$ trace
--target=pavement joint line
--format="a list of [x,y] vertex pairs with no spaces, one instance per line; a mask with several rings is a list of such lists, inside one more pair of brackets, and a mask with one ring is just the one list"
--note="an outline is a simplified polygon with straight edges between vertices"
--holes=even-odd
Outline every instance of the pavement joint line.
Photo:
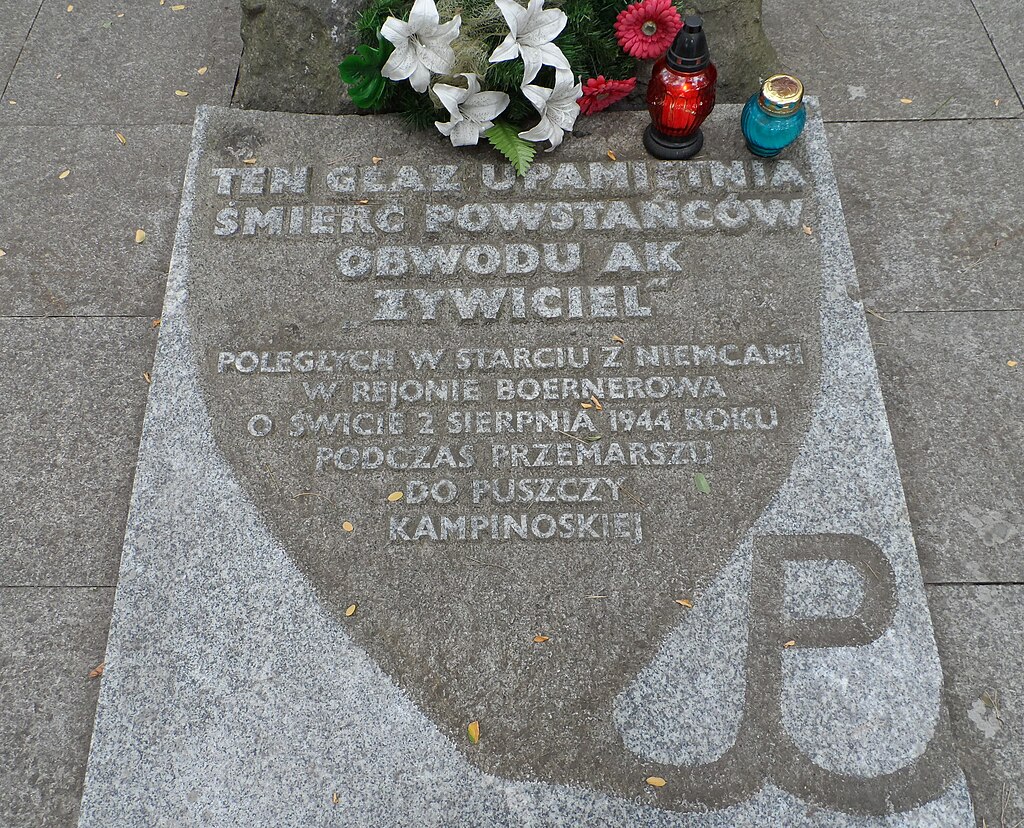
[[55,315],[26,314],[22,315],[14,314],[9,315],[5,314],[0,316],[0,320],[44,320],[67,319],[125,319],[152,320],[159,317],[160,313],[158,310],[156,313],[143,315],[135,314],[77,314]]
[[0,590],[16,590],[39,589],[106,589],[111,590],[116,589],[117,584],[12,584],[6,585],[0,584]]
[[1024,586],[1024,581],[939,581],[933,582],[925,580],[925,587],[937,587],[941,588],[950,587],[973,587],[996,586]]
[[29,26],[8,77],[3,88],[0,98],[6,98],[8,88],[16,70],[33,29],[40,13],[44,0],[39,0],[36,11]]
[[933,314],[946,313],[950,314],[973,313],[1015,313],[1024,311],[1024,307],[992,308],[955,308],[933,309],[918,309],[898,310],[881,308],[873,306],[865,309],[868,314],[877,318],[877,314],[888,315]]
[[980,12],[974,0],[969,1],[992,47],[992,49],[1003,70],[1007,80],[1019,103],[1024,107],[1024,98],[1021,93],[1017,88],[1004,62],[999,49],[996,44],[983,17]]
[[823,119],[826,126],[837,124],[913,124],[917,123],[926,124],[956,122],[1003,122],[1014,123],[1024,119],[1024,113],[1018,113],[1014,115],[1000,116],[985,116],[951,117],[938,118],[932,117],[906,118],[852,119]]

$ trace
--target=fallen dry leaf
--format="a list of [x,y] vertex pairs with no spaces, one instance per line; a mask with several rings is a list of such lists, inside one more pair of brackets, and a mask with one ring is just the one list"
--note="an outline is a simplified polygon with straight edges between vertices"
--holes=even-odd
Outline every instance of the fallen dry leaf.
[[617,343],[620,344],[625,344],[625,341],[621,336],[615,335],[612,336],[612,341]]
[[543,643],[549,641],[550,637],[542,635],[537,635],[532,638],[534,643]]
[[790,648],[795,646],[796,645],[796,641],[792,639],[783,644],[784,649],[785,648]]
[[2,257],[6,255],[6,251],[4,249],[0,248],[0,257]]
[[183,98],[188,96],[189,94],[187,91],[178,89],[180,90],[175,90],[175,95]]
[[610,160],[614,161],[618,160],[616,155],[612,150],[608,150],[607,155]]
[[119,13],[115,15],[118,18],[122,18],[126,15],[123,13]]
[[999,106],[1002,100],[997,98],[993,100],[995,106]]
[[803,225],[802,228],[804,234],[808,236],[812,235],[813,231],[811,227],[807,225]]
[[155,318],[151,323],[151,329],[155,329],[161,326],[162,322],[162,318]]
[[64,180],[70,175],[71,171],[70,169],[64,169],[58,176],[58,180]]
[[147,236],[146,232],[142,229],[137,229],[135,233],[135,243],[140,244],[144,242]]
[[647,784],[657,788],[664,787],[667,783],[665,779],[661,777],[655,776],[651,776],[646,779]]
[[375,166],[377,165],[384,160],[382,157],[379,157],[375,156],[371,158],[372,162]]
[[207,74],[205,73],[209,70],[207,66],[202,66],[197,69],[197,74],[201,76]]
[[675,603],[688,609],[693,607],[693,603],[688,599],[676,599]]
[[117,139],[122,145],[126,145],[126,139],[124,135],[119,131],[115,131],[115,135]]
[[187,7],[183,4],[178,4],[170,6],[172,7],[170,8],[175,11],[183,10]]
[[396,502],[400,500],[404,497],[404,493],[400,491],[395,491],[388,495],[387,500],[390,502]]
[[580,404],[582,409],[590,409],[594,406],[591,403],[587,402],[583,402]]
[[243,159],[243,164],[248,165],[255,165],[258,161],[254,158],[245,158],[247,159]]
[[595,409],[599,411],[603,411],[603,406],[599,400],[596,396],[592,395],[591,400]]
[[474,720],[467,725],[467,733],[470,743],[475,745],[479,742],[480,736],[480,726],[478,721]]
[[345,613],[345,617],[351,617],[356,613],[357,609],[357,604],[353,603],[346,608]]
[[8,104],[14,106],[12,105],[16,105],[17,101],[12,99],[10,100],[8,100]]
[[143,378],[147,384],[152,384],[152,377],[150,373],[148,372],[143,372],[142,375]]
[[365,205],[369,203],[369,199],[361,199],[356,202],[357,203],[361,205]]
[[909,104],[913,102],[913,99],[905,97],[901,97],[899,101],[903,104]]
[[336,790],[332,795],[332,804],[338,805],[340,801],[340,795]]
[[105,661],[99,664],[88,674],[88,678],[93,679],[99,678],[103,675],[105,667]]
[[355,529],[352,523],[348,521],[344,521],[342,525],[343,530],[347,532],[351,532]]
[[[1007,361],[1007,366],[1013,368],[1017,367],[1019,361],[1015,360],[1012,359]],[[0,255],[2,255],[2,251],[0,251]]]
[[74,8],[73,4],[68,4],[66,8],[67,13],[73,12]]

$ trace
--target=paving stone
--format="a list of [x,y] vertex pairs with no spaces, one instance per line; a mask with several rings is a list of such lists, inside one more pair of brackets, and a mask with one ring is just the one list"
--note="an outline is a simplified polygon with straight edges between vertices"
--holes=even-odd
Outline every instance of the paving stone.
[[[42,0],[5,0],[3,11],[4,15],[3,24],[0,28],[0,92],[3,91],[20,53]],[[4,106],[9,106],[9,98],[5,96],[0,101]]]
[[7,828],[72,828],[76,823],[99,681],[87,676],[103,659],[114,590],[87,588],[0,588],[0,729],[0,824]]
[[[0,258],[0,315],[158,315],[173,239],[181,180],[187,154],[188,126],[156,127],[0,127],[0,179],[4,186],[4,198],[0,202],[0,246],[7,254]],[[145,241],[136,244],[137,229],[145,230]],[[125,146],[117,139],[116,130],[125,136]],[[61,180],[63,170],[71,171]]]
[[1024,466],[1020,461],[1024,440],[1024,316],[1023,312],[896,314],[887,322],[872,318],[871,330],[887,408],[926,581],[1024,581]]
[[0,467],[0,585],[111,585],[115,583],[147,385],[141,373],[148,372],[155,335],[148,319],[0,319],[0,349],[6,356],[0,375],[0,398],[7,401],[0,414],[5,440],[5,461]]
[[436,135],[406,136],[395,118],[318,117],[214,108],[199,109],[147,412],[80,826],[148,828],[156,818],[187,824],[265,824],[282,812],[302,826],[334,825],[333,791],[355,824],[702,826],[964,826],[974,818],[940,703],[942,674],[821,120],[813,111],[803,138],[782,160],[755,162],[742,146],[735,104],[714,110],[700,161],[655,164],[639,143],[647,113],[606,114],[520,179],[488,148],[458,151]]
[[1024,188],[1024,166],[1016,161],[1024,156],[1024,121],[979,121],[966,122],[830,125],[829,133],[864,302],[876,311],[1024,308],[1024,226],[1019,205]]
[[955,586],[929,587],[928,594],[946,681],[946,698],[955,735],[956,748],[968,774],[978,825],[990,828],[1013,828],[1024,823],[1024,644],[1020,633],[1024,626],[1024,586]]
[[1021,12],[1021,5],[1014,0],[972,0],[1018,93],[1018,98],[1024,94],[1024,16]]
[[1022,109],[984,28],[969,0],[907,0],[898,3],[876,0],[854,3],[823,3],[812,0],[764,0],[764,27],[777,51],[782,66],[804,80],[809,92],[822,98],[824,116],[829,120],[872,120],[983,117],[1016,117]]
[[[17,106],[0,109],[0,123],[45,124],[101,123],[114,125],[173,123],[192,123],[195,107],[204,103],[227,103],[231,98],[241,49],[239,4],[230,0],[151,0],[127,3],[122,0],[91,0],[73,4],[73,12],[67,12],[68,0],[44,0],[31,34],[9,82],[7,96],[18,100]],[[200,76],[197,71],[205,65],[207,71]],[[175,95],[178,90],[188,93],[187,97]]]

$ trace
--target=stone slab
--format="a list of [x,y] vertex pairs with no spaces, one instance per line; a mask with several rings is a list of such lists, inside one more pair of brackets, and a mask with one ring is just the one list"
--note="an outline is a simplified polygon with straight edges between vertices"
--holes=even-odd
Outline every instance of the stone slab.
[[0,585],[115,585],[147,385],[142,373],[149,371],[155,336],[148,319],[0,319],[0,349],[7,357],[0,372],[0,396],[8,402],[0,413],[5,439],[5,461],[0,467]]
[[0,743],[4,760],[0,763],[0,823],[7,828],[70,828],[76,824],[99,682],[87,676],[103,659],[114,589],[42,588],[0,588],[0,708]]
[[604,115],[518,182],[490,150],[456,151],[435,135],[406,136],[393,119],[357,120],[205,108],[198,111],[121,568],[109,653],[83,807],[81,827],[266,823],[285,813],[292,825],[407,825],[973,825],[971,802],[949,745],[938,658],[821,119],[816,114],[787,159],[752,163],[735,131],[738,107],[720,106],[707,128],[707,153],[695,162],[653,164],[639,145],[645,113]]
[[[231,0],[198,0],[124,3],[119,0],[95,0],[73,4],[69,14],[66,0],[43,0],[39,15],[9,83],[6,96],[17,100],[17,105],[0,108],[0,122],[30,125],[191,123],[196,105],[230,102],[240,53],[239,4]],[[175,94],[178,90],[189,93],[186,98]],[[200,76],[197,71],[205,65],[207,71]]]
[[[6,0],[4,10],[4,24],[0,32],[0,93],[5,88],[11,73],[16,63],[42,0]],[[10,105],[5,97],[0,100],[5,106]]]
[[[1013,160],[1024,156],[1024,122],[979,121],[905,124],[841,124],[828,127],[865,304],[876,311],[1009,309],[1024,307],[1024,226],[1019,219],[1019,205],[1024,187],[1024,168]],[[877,152],[884,145],[884,157]]]
[[1018,5],[1010,0],[971,0],[977,10],[1008,74],[1015,87],[1018,99],[1024,96],[1024,18]]
[[1019,413],[1024,403],[1024,312],[894,314],[886,321],[871,319],[871,329],[885,400],[927,582],[1024,582],[1024,473],[1019,459],[1024,430]]
[[[158,315],[165,282],[188,141],[188,127],[164,126],[160,127],[0,127],[0,179],[4,184],[4,198],[0,202],[0,246],[6,253],[0,260],[0,304],[5,314],[27,316],[112,315]],[[146,233],[143,243],[135,243],[138,228]],[[123,146],[115,134],[120,131],[127,141]],[[71,171],[61,180],[63,170]]]
[[978,825],[1013,827],[1024,821],[1024,649],[1020,633],[1024,626],[1024,588],[1019,585],[928,587],[928,596],[935,622],[937,641],[946,678],[946,695],[958,750],[965,767],[974,799]]
[[969,0],[908,0],[898,3],[875,0],[854,4],[817,3],[812,0],[765,0],[764,27],[776,48],[782,67],[803,79],[809,92],[820,96],[828,119],[839,121],[1017,117],[1023,110],[989,37]]

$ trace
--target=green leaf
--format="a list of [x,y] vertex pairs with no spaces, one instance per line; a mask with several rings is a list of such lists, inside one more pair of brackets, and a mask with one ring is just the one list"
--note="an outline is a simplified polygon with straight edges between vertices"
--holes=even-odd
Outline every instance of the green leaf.
[[704,474],[700,472],[694,473],[694,482],[697,492],[704,494],[711,494],[711,487],[709,482]]
[[341,79],[347,85],[350,98],[360,109],[373,109],[381,102],[388,80],[381,75],[381,71],[393,48],[389,42],[378,36],[378,44],[376,48],[366,45],[357,46],[356,53],[343,59],[338,68]]
[[519,137],[517,128],[505,121],[498,121],[484,133],[490,143],[513,164],[519,176],[524,176],[531,165],[536,153],[536,148],[534,144]]

